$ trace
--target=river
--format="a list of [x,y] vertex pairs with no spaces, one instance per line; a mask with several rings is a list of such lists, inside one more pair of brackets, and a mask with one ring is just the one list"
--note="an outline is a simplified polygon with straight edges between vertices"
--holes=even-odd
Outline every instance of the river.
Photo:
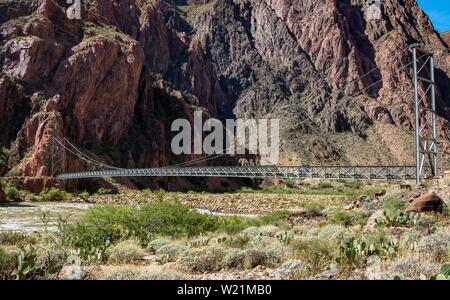
[[[89,208],[98,204],[75,203],[53,202],[25,202],[21,203],[0,203],[0,231],[10,231],[28,233],[50,231],[56,231],[59,217],[68,218],[68,222],[75,222],[84,216]],[[206,209],[197,209],[198,212],[205,214],[210,214],[218,216],[237,216],[249,218],[256,217],[256,214],[239,214],[212,212]]]

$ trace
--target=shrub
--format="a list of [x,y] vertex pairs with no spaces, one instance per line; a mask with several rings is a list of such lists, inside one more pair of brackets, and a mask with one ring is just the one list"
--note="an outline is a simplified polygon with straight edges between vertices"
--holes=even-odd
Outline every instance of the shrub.
[[271,225],[264,225],[259,228],[259,233],[264,236],[271,237],[275,237],[278,232],[279,232],[279,228],[277,226]]
[[419,242],[416,249],[422,252],[431,254],[436,259],[439,261],[445,261],[450,255],[450,232],[448,228],[444,228],[430,235],[422,237]]
[[15,170],[12,170],[8,171],[5,175],[5,177],[20,177],[20,175],[21,175],[19,171]]
[[281,279],[288,280],[297,280],[303,278],[308,272],[304,262],[303,261],[298,259],[293,259],[295,260],[289,260],[285,261],[279,269]]
[[170,271],[164,270],[166,271],[160,271],[144,272],[133,269],[127,268],[117,270],[110,275],[105,278],[107,280],[185,280],[190,279],[186,275],[176,272]]
[[305,217],[308,218],[314,218],[324,216],[323,207],[323,205],[314,202],[310,202],[305,205],[305,209],[306,209],[305,213]]
[[[250,241],[247,246],[256,247],[268,247],[274,245],[281,246],[279,240],[277,240],[277,238],[270,237],[262,235],[256,235],[251,238]],[[284,241],[287,242],[290,237],[290,235],[283,236],[285,235],[281,234],[280,233],[279,239]]]
[[15,279],[16,274],[18,266],[18,261],[19,251],[7,250],[0,248],[0,280],[11,280]]
[[156,253],[157,250],[163,246],[164,246],[171,243],[171,241],[170,240],[161,238],[162,239],[156,239],[150,242],[149,243],[146,249],[148,252],[152,253]]
[[357,180],[344,180],[343,184],[344,184],[345,187],[352,189],[361,189],[363,185],[361,181]]
[[178,262],[181,266],[189,271],[202,273],[206,271],[220,271],[222,264],[222,260],[226,253],[226,252],[223,248],[216,246],[206,247],[198,249],[190,249],[184,252],[179,259]]
[[18,232],[0,232],[0,245],[17,245],[23,243],[27,243],[31,244],[35,242],[32,237]]
[[387,270],[383,273],[383,278],[388,279],[393,279],[397,278],[411,280],[416,280],[423,276],[429,277],[439,272],[440,268],[439,264],[434,263],[427,260],[423,259],[416,255],[412,255],[400,258],[392,263]]
[[173,262],[177,260],[183,252],[187,250],[187,246],[180,244],[182,243],[171,243],[163,246],[156,250],[157,259],[160,263],[164,263]]
[[223,266],[226,268],[230,269],[234,269],[243,268],[245,259],[245,254],[243,250],[239,249],[230,249],[227,253],[223,259]]
[[5,195],[6,195],[8,199],[13,200],[19,200],[20,198],[20,194],[17,188],[12,186],[8,186],[4,189]]
[[109,262],[116,263],[127,263],[135,261],[140,259],[145,255],[144,250],[138,245],[136,241],[132,240],[127,240],[121,242],[110,248],[107,251]]
[[250,226],[252,227],[249,227],[243,230],[242,233],[245,234],[252,236],[260,235],[259,234],[260,232],[258,227],[254,226]]
[[195,238],[190,241],[189,242],[189,246],[192,247],[198,248],[208,246],[211,240],[211,237],[207,236],[200,236]]
[[31,280],[52,279],[56,279],[66,260],[66,256],[64,252],[53,249],[45,249],[38,251],[34,248],[29,248],[25,249],[22,249],[18,257],[18,263],[16,279],[21,280]]
[[338,211],[334,216],[330,218],[331,223],[340,224],[344,226],[348,226],[356,224],[360,224],[361,225],[366,223],[368,219],[366,215],[361,212],[356,212]]
[[245,234],[236,234],[238,235],[233,235],[225,236],[218,238],[217,242],[231,248],[243,248],[248,244],[250,240],[250,236],[249,236]]
[[326,225],[323,227],[316,227],[312,228],[307,231],[306,232],[307,237],[314,237],[323,240],[331,242],[339,242],[351,236],[351,234],[348,229],[341,225],[329,224],[330,225]]
[[281,261],[281,256],[280,251],[270,249],[260,248],[252,248],[250,249],[241,250],[239,249],[233,249],[229,250],[223,259],[222,265],[227,268],[232,269],[252,269],[259,265],[269,267],[273,267],[278,265]]
[[106,195],[115,194],[112,190],[104,187],[100,187],[97,191],[96,194],[101,195]]
[[290,245],[295,257],[302,260],[308,266],[308,270],[311,275],[319,272],[324,270],[330,263],[334,261],[336,245],[328,242],[321,239],[315,238],[295,238]]
[[244,268],[248,269],[252,269],[260,265],[262,266],[273,267],[280,263],[281,259],[277,252],[271,250],[263,249],[247,249],[243,252],[244,254],[244,260],[243,264]]
[[61,190],[57,188],[52,188],[50,189],[46,189],[40,192],[39,197],[42,201],[48,202],[57,201],[61,201],[65,200],[68,196],[67,192]]
[[90,195],[89,192],[85,191],[84,191],[80,193],[79,196],[79,197],[85,201],[89,199]]
[[125,238],[131,237],[129,227],[135,226],[136,222],[131,208],[111,206],[92,207],[78,224],[59,223],[59,233],[62,240],[66,246],[76,248],[79,252],[81,258],[87,260],[104,260],[106,249],[112,244]]
[[333,185],[330,183],[326,181],[320,181],[317,187],[317,189],[328,189],[333,188]]
[[104,251],[112,244],[125,238],[136,237],[141,244],[146,244],[157,235],[161,235],[177,237],[186,236],[192,236],[206,232],[215,230],[218,226],[218,219],[215,217],[201,214],[178,202],[158,202],[146,204],[139,208],[129,207],[107,206],[97,207],[91,208],[80,222],[74,225],[66,224],[60,226],[60,230],[63,241],[68,245],[80,249],[80,255],[86,259],[96,258],[101,260],[104,256]]
[[146,204],[137,211],[137,223],[134,227],[135,232],[138,232],[141,239],[146,239],[148,234],[156,235],[157,234],[177,237],[184,236],[193,236],[210,231],[215,231],[218,227],[218,218],[197,212],[189,207],[178,202],[165,201]]
[[265,214],[256,218],[244,219],[237,217],[229,217],[221,219],[222,223],[220,229],[228,233],[236,233],[244,230],[250,227],[260,227],[266,225],[281,225],[285,223],[287,219],[292,213],[285,211],[276,211],[269,213]]

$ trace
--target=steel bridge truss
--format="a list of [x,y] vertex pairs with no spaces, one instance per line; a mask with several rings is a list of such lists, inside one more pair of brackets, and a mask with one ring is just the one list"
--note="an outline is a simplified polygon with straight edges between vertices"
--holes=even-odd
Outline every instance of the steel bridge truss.
[[68,180],[69,179],[80,179],[110,177],[217,177],[267,179],[291,179],[295,180],[312,178],[323,179],[349,179],[372,180],[410,180],[415,179],[416,173],[416,166],[309,166],[289,167],[267,166],[231,166],[229,167],[175,167],[161,168],[139,169],[106,170],[64,174],[57,176],[58,179]]
[[[434,61],[433,54],[419,48],[418,43],[411,46],[413,58],[413,76],[415,104],[416,153],[416,183],[419,185],[424,175],[424,170],[427,160],[433,176],[438,176],[438,161],[437,138],[437,131],[436,124],[437,114],[436,109],[435,90],[436,84],[434,70]],[[421,124],[422,116],[426,121]],[[420,53],[420,58],[417,57]]]

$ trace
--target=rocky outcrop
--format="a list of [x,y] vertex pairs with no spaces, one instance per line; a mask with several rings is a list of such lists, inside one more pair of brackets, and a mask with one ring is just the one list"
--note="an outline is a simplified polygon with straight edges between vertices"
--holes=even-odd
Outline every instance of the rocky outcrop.
[[[65,15],[65,1],[47,0],[0,2],[0,67],[0,144],[12,148],[12,156],[21,158],[15,167],[27,176],[50,176],[52,137],[68,138],[97,160],[123,167],[157,167],[185,161],[193,157],[176,157],[170,152],[171,122],[177,118],[192,119],[192,110],[202,109],[205,115],[221,118],[236,117],[281,118],[281,164],[315,163],[319,162],[357,164],[413,164],[412,130],[414,121],[408,45],[417,42],[434,51],[437,67],[436,75],[437,83],[439,149],[445,157],[450,155],[450,59],[446,34],[440,35],[435,32],[430,21],[414,0],[385,2],[380,20],[371,20],[366,17],[367,4],[357,5],[353,1],[275,0],[209,0],[194,1],[90,0],[82,12],[83,20],[68,20]],[[84,162],[73,156],[66,159],[64,169],[74,171],[88,168]],[[429,117],[425,111],[421,118],[424,123]]]
[[20,85],[15,84],[10,77],[5,75],[0,77],[0,144],[6,145],[15,138],[18,132],[23,125],[24,120],[31,110],[30,101],[26,99],[23,89]]
[[421,195],[413,200],[405,210],[407,212],[425,212],[429,211],[436,212],[444,212],[445,209],[446,211],[446,205],[444,201],[438,196],[435,194],[431,192],[426,192]]
[[450,31],[446,31],[448,32],[441,33],[441,37],[447,45],[449,49],[450,47]]

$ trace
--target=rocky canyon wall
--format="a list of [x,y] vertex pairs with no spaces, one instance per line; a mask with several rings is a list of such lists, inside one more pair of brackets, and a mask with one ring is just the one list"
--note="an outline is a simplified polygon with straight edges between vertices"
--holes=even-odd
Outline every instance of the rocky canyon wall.
[[[274,117],[281,119],[282,164],[316,163],[375,164],[413,164],[413,104],[409,44],[420,43],[433,52],[436,60],[439,148],[444,162],[450,157],[450,56],[448,46],[448,34],[439,35],[426,15],[413,0],[387,0],[383,6],[381,20],[370,20],[364,13],[368,5],[357,5],[348,0],[225,0],[221,1],[91,0],[82,12],[82,20],[68,20],[65,15],[65,1],[48,0],[0,1],[0,144],[11,149],[8,166],[26,176],[49,176],[52,138],[68,138],[98,160],[122,167],[156,167],[184,161],[193,157],[176,157],[170,152],[171,122],[177,118],[192,119],[193,110],[202,109],[206,115],[223,119],[233,117]],[[73,158],[66,161],[66,171],[78,171],[87,167],[81,160]],[[424,123],[430,118],[425,111],[421,118]]]

